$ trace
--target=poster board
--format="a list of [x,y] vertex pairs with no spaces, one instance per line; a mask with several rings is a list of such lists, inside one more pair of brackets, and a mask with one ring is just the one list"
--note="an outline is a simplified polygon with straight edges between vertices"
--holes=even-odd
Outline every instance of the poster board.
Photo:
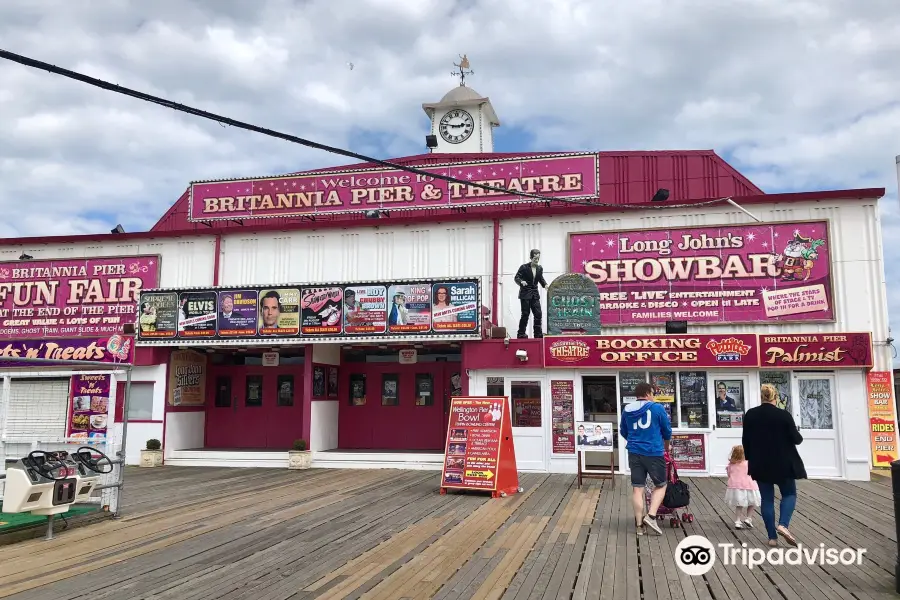
[[[584,421],[576,423],[575,449],[577,456],[577,480],[579,489],[582,484],[582,480],[586,478],[597,479],[610,479],[614,488],[615,482],[615,458],[614,453],[615,443],[613,423],[609,422],[601,422]],[[593,471],[585,471],[583,457],[584,452],[600,452],[609,454],[609,470]]]
[[705,442],[706,438],[705,434],[699,433],[695,434],[672,434],[670,442],[670,450],[672,458],[678,470],[691,471],[706,471],[707,467],[706,462],[706,446]]
[[552,454],[571,455],[575,453],[574,404],[574,382],[570,380],[551,380],[550,384],[551,392],[551,400],[552,446]]
[[451,489],[491,492],[493,499],[519,492],[518,478],[509,409],[508,397],[492,397],[456,396],[451,399],[450,415],[446,440],[444,465],[442,469],[440,493],[444,495]]
[[866,376],[867,382],[868,414],[869,412],[872,461],[873,468],[890,468],[891,462],[898,459],[895,401],[890,371],[869,371]]
[[111,420],[110,407],[110,393],[112,388],[111,375],[107,374],[84,374],[71,377],[70,402],[67,429],[67,437],[93,441],[102,441],[106,439],[108,425]]

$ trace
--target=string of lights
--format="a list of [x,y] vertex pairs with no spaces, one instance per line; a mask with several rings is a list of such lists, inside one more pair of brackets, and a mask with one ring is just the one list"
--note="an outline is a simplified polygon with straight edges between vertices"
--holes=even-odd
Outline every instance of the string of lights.
[[28,57],[0,49],[0,58],[33,68],[78,81],[104,90],[113,92],[213,121],[222,124],[276,138],[308,147],[374,164],[387,168],[467,186],[548,203],[555,202],[595,207],[607,207],[619,209],[658,209],[694,208],[727,202],[742,210],[730,197],[725,197],[693,203],[649,205],[645,204],[635,205],[606,203],[575,199],[551,197],[478,182],[468,181],[415,167],[393,163],[340,148],[312,141],[296,136],[240,121],[224,116],[174,102],[170,100],[128,88]]

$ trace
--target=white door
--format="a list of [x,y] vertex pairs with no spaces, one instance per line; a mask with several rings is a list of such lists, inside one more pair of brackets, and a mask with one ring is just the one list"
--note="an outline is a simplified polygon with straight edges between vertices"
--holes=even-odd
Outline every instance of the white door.
[[712,424],[713,430],[709,437],[708,463],[710,467],[710,474],[716,476],[725,476],[732,446],[742,444],[743,426],[743,417],[746,411],[759,403],[758,393],[750,393],[750,377],[746,374],[736,374],[712,372],[710,386],[713,391]]
[[507,379],[505,393],[510,402],[509,411],[512,426],[517,465],[518,470],[546,472],[548,470],[547,459],[548,449],[547,445],[548,437],[544,432],[549,426],[549,416],[544,409],[547,384],[542,376],[519,376]]
[[798,449],[809,477],[842,477],[841,453],[835,415],[837,387],[833,373],[821,374],[794,374],[793,399],[789,408],[804,439]]

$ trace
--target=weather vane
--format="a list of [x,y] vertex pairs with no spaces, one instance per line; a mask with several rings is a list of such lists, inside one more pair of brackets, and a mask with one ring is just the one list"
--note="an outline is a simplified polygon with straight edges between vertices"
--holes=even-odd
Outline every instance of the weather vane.
[[459,64],[455,63],[452,64],[460,70],[451,73],[451,75],[460,77],[460,86],[465,86],[465,79],[466,75],[470,75],[474,74],[474,71],[470,70],[470,64],[466,54],[460,56],[461,60]]

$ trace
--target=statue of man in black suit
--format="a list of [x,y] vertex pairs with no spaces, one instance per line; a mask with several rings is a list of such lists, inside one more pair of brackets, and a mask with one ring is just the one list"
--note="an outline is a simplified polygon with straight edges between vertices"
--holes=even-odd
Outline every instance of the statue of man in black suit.
[[530,253],[530,262],[520,266],[515,276],[515,282],[520,286],[519,295],[521,310],[521,316],[517,334],[517,338],[526,338],[525,329],[527,325],[530,311],[534,318],[533,329],[535,338],[542,338],[542,312],[538,284],[545,288],[547,284],[543,276],[543,268],[539,265],[540,257],[540,251],[534,248]]

